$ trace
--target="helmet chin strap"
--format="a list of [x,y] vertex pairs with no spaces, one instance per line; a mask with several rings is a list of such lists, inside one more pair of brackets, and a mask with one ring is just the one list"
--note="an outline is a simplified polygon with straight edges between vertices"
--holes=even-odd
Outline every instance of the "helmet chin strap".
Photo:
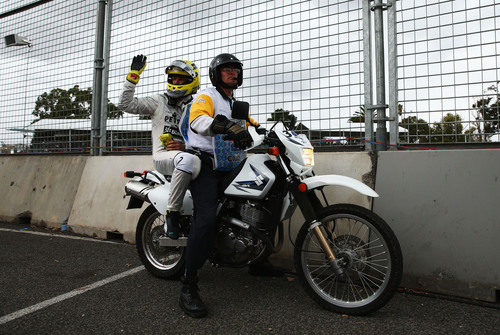
[[226,83],[221,80],[220,79],[220,84],[223,88],[232,89],[236,89],[238,88],[238,84],[232,85],[230,85]]
[[168,104],[171,106],[176,106],[178,104],[179,100],[179,98],[173,98],[167,95],[168,100]]
[[173,106],[179,106],[183,104],[187,104],[186,105],[191,101],[193,100],[192,94],[178,98],[173,98],[169,96],[165,92],[165,94],[167,97],[168,101],[168,105]]

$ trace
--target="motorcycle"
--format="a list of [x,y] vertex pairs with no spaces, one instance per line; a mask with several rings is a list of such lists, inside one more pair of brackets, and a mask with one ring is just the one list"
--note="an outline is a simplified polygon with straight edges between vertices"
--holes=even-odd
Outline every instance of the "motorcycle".
[[[298,205],[305,219],[294,242],[294,262],[296,271],[302,285],[309,295],[323,307],[330,311],[352,315],[364,315],[379,309],[389,301],[399,286],[402,274],[402,255],[399,243],[394,233],[383,219],[368,209],[352,204],[329,204],[323,190],[325,186],[340,185],[371,197],[378,197],[376,192],[358,180],[341,175],[314,175],[314,150],[306,135],[297,134],[279,121],[264,135],[260,135],[250,126],[249,131],[254,141],[253,147],[264,145],[268,147],[268,152],[250,155],[225,179],[218,202],[216,235],[213,253],[208,260],[216,266],[243,267],[260,261],[279,249],[283,242],[283,222],[290,218]],[[165,216],[170,185],[169,178],[155,171],[134,172],[126,171],[125,176],[133,179],[127,182],[125,190],[130,199],[128,208],[140,208],[145,201],[150,204],[141,215],[136,228],[136,241],[139,257],[148,271],[157,277],[173,279],[179,277],[184,269],[185,251],[193,208],[193,202],[189,189],[184,199],[182,212],[181,237],[175,241],[167,237],[164,230]]]

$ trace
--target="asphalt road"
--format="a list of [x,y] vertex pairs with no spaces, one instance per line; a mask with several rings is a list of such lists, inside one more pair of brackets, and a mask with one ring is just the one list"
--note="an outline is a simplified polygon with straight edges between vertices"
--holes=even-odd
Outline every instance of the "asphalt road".
[[33,234],[32,229],[19,231],[19,225],[0,224],[0,334],[201,334],[238,334],[242,333],[271,334],[500,334],[500,309],[403,293],[398,293],[384,308],[367,317],[354,317],[336,314],[324,310],[308,297],[293,275],[282,278],[259,278],[248,275],[245,269],[215,269],[207,265],[203,270],[200,285],[201,294],[209,309],[209,317],[202,319],[192,319],[184,315],[177,304],[180,282],[157,279],[142,268],[134,246],[122,243],[106,243],[88,239],[69,239],[57,234]]

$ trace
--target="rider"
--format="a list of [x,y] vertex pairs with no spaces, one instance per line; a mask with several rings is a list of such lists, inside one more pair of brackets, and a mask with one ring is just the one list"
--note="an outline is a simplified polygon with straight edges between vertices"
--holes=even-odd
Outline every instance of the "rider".
[[152,121],[152,132],[153,164],[155,169],[165,175],[172,175],[170,193],[167,210],[165,229],[170,238],[177,239],[180,231],[179,225],[180,211],[187,188],[192,178],[196,178],[201,163],[198,157],[184,151],[185,148],[178,124],[185,107],[193,100],[192,95],[196,93],[199,88],[200,82],[199,70],[193,62],[185,60],[174,60],[165,70],[167,77],[167,89],[165,93],[142,98],[134,98],[135,88],[146,65],[146,56],[138,55],[133,58],[130,72],[127,76],[117,107],[127,113],[145,115],[149,115]]
[[185,273],[182,279],[183,285],[179,303],[184,312],[192,317],[204,317],[207,313],[206,308],[198,293],[197,280],[197,273],[212,250],[215,233],[218,188],[219,184],[228,173],[227,162],[236,162],[236,166],[244,157],[244,149],[252,145],[252,138],[246,127],[252,124],[260,133],[259,124],[249,117],[245,120],[235,119],[233,106],[237,105],[233,93],[243,82],[243,72],[242,63],[233,55],[225,53],[217,56],[212,60],[209,66],[209,76],[213,87],[206,88],[197,96],[189,111],[189,124],[187,146],[188,151],[196,152],[201,159],[201,170],[199,175],[191,184],[191,192],[194,204],[194,215],[191,227],[186,250],[186,266]]

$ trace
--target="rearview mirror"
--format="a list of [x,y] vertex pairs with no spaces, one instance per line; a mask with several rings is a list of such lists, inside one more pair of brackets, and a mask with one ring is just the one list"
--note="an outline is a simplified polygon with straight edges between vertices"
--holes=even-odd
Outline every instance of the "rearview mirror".
[[249,112],[249,104],[248,102],[240,101],[234,101],[233,104],[231,117],[234,119],[244,120],[248,120]]

